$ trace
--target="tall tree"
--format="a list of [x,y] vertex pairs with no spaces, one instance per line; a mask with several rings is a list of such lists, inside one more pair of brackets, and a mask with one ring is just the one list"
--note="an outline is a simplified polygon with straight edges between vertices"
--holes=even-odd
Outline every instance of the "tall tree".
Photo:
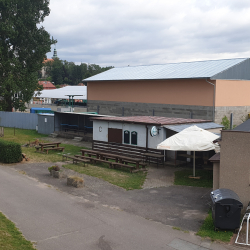
[[39,89],[37,72],[42,68],[42,64],[47,52],[49,52],[52,46],[56,41],[50,38],[50,34],[40,25],[44,20],[45,17],[49,15],[50,11],[49,6],[49,0],[0,0],[0,110],[11,111],[13,107],[20,110],[25,110],[25,102],[28,102],[32,97],[35,90]]

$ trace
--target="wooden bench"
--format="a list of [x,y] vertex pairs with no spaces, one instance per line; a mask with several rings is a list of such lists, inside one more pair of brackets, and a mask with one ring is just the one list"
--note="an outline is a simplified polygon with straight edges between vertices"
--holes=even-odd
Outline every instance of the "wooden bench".
[[51,150],[58,150],[64,152],[64,149],[66,148],[62,147],[54,147],[50,148],[44,148],[44,149],[48,155],[48,151]]
[[[139,165],[142,167],[140,168],[146,169],[147,163],[139,162]],[[125,161],[126,163],[125,164],[130,163],[133,164],[137,164],[135,162],[131,160],[132,161],[127,160]]]
[[97,159],[92,157],[79,155],[73,155],[78,158],[90,160],[88,161],[93,162],[95,161],[93,160]]
[[[57,146],[43,146],[44,150],[46,148],[55,148]],[[41,149],[41,146],[35,146],[36,152],[40,151],[38,150]]]
[[68,158],[73,160],[73,164],[80,162],[83,162],[84,163],[84,167],[85,167],[85,163],[87,163],[91,161],[87,159],[84,159],[68,155],[64,155],[66,154],[62,155],[63,161],[64,161],[66,157],[66,161]]
[[96,158],[90,157],[79,155],[75,155],[75,157],[77,157],[85,159],[89,159],[92,163],[101,162],[109,164],[109,168],[112,168],[112,164],[114,163],[109,161]]
[[117,167],[115,166],[122,168],[120,167],[128,168],[130,171],[130,173],[134,172],[132,171],[137,169],[135,168],[137,167],[129,165],[121,163],[113,162],[112,166],[113,164],[113,167]]

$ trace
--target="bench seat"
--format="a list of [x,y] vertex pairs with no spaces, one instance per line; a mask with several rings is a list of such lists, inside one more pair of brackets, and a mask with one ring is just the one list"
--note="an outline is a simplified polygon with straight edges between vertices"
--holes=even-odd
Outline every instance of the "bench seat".
[[65,155],[62,155],[63,159],[64,162],[65,157],[67,161],[68,158],[73,160],[73,165],[74,163],[83,162],[84,163],[84,167],[85,167],[85,163],[90,162],[90,160],[86,159],[79,158],[74,156],[67,155],[63,154]]
[[[141,166],[141,168],[145,168],[147,165],[147,163],[139,162],[139,166]],[[137,164],[133,161],[132,161],[126,160],[126,163]]]
[[[55,146],[51,146],[47,145],[49,146],[43,146],[43,149],[49,148],[53,148],[57,146],[53,145]],[[35,146],[37,152],[38,151],[41,149],[41,146]]]
[[92,162],[94,163],[99,162],[101,162],[109,164],[109,167],[112,168],[112,164],[114,163],[109,161],[96,158],[90,157],[79,155],[75,155],[75,157],[83,158],[84,159],[88,159]]
[[51,150],[59,150],[63,152],[65,148],[63,147],[55,147],[51,148],[44,148],[44,149],[48,155],[48,151]]
[[131,166],[126,164],[114,162],[113,165],[115,168],[116,166],[122,168],[120,167],[128,168],[130,171],[130,173],[134,172],[132,171],[136,169],[136,167],[135,166]]

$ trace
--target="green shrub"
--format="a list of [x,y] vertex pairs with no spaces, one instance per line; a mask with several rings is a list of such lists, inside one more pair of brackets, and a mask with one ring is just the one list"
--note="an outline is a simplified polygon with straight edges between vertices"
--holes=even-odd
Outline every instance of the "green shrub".
[[222,120],[221,124],[224,126],[223,130],[229,130],[230,128],[230,122],[226,115],[222,118]]
[[49,172],[53,171],[51,170],[60,171],[60,167],[56,165],[53,166],[49,167],[48,168]]
[[22,154],[21,145],[17,143],[13,142],[4,141],[0,140],[0,162],[7,163],[13,163],[20,162],[22,159]]

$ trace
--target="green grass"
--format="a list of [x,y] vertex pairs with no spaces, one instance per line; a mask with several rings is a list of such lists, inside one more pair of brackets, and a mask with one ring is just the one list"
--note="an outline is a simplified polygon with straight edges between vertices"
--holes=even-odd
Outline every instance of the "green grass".
[[[62,159],[62,154],[68,153],[71,155],[80,154],[80,149],[85,148],[67,144],[60,144],[60,146],[65,147],[65,148],[64,152],[58,151],[49,151],[49,154],[44,154],[37,152],[36,151],[34,147],[22,147],[22,152],[26,154],[29,159],[30,157],[30,162],[54,162],[61,161]],[[41,138],[46,138],[42,142],[50,142],[46,140],[47,135],[40,134],[35,130],[18,129],[10,128],[4,128],[4,137],[0,138],[0,140],[4,140],[16,142],[21,144],[22,145],[34,142],[37,139],[41,142]]]
[[81,163],[80,163],[76,165],[74,164],[70,164],[64,165],[64,167],[86,175],[93,176],[104,180],[110,183],[123,188],[127,190],[140,189],[141,189],[146,177],[146,173],[142,172],[130,173],[126,170],[120,170],[112,169],[108,168],[108,165],[104,163],[95,164],[95,165],[90,164],[86,164],[84,168]]
[[[64,165],[64,167],[71,169],[80,173],[100,178],[108,182],[123,188],[127,190],[137,189],[141,189],[146,177],[146,173],[140,172],[130,173],[126,170],[109,169],[107,164],[99,163],[101,164],[90,165],[84,168],[79,163],[78,165],[72,164]],[[29,158],[31,163],[36,162],[53,162],[62,161],[62,154],[68,154],[70,155],[81,154],[80,149],[85,148],[67,144],[60,144],[60,146],[65,147],[64,152],[51,150],[48,154],[44,154],[37,152],[34,147],[22,147],[22,151]],[[13,141],[17,142],[23,145],[28,143],[33,142],[37,139],[44,138],[43,142],[47,142],[46,139],[46,135],[38,134],[36,130],[15,129],[15,136],[14,133],[14,128],[4,128],[4,136],[1,140]]]
[[46,135],[40,134],[35,130],[20,129],[8,128],[4,128],[4,137],[3,137],[0,139],[11,141],[22,144],[25,144],[31,142],[36,140],[34,139],[38,139],[43,137],[47,137]]
[[229,242],[232,236],[233,236],[233,232],[231,231],[219,230],[221,231],[214,231],[214,226],[212,216],[212,212],[210,211],[208,215],[203,224],[197,233],[197,235],[201,236],[202,237],[208,237],[215,241],[216,240],[225,242]]
[[33,250],[35,249],[30,241],[27,241],[23,236],[19,230],[15,227],[14,223],[9,220],[0,212],[0,249],[7,250]]
[[213,185],[212,175],[210,171],[208,170],[196,170],[196,176],[200,176],[202,178],[198,179],[193,179],[188,177],[191,175],[191,176],[193,175],[193,171],[191,170],[183,170],[179,171],[176,171],[175,173],[175,177],[174,184],[177,185],[189,186],[202,187],[206,187],[211,188]]

